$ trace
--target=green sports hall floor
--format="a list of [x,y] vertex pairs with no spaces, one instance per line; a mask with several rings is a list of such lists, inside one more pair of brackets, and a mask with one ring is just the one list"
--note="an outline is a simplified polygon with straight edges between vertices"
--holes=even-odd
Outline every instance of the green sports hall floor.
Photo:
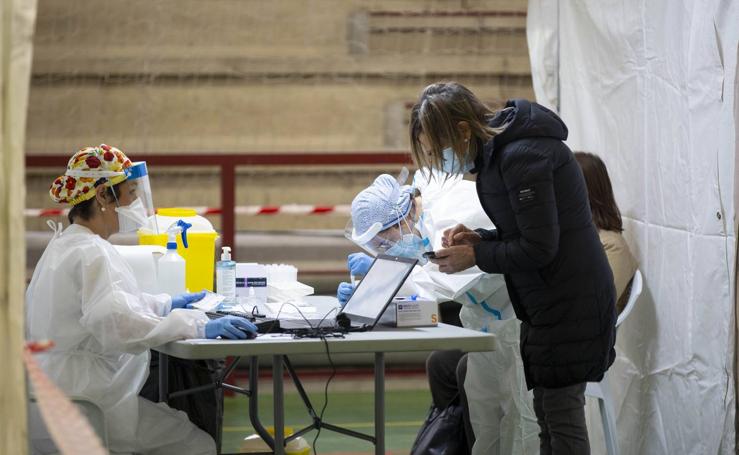
[[[408,454],[419,428],[428,411],[431,399],[425,374],[421,369],[396,371],[388,370],[386,374],[386,454]],[[340,369],[329,386],[328,405],[323,416],[326,422],[369,434],[373,433],[374,406],[373,375],[370,369]],[[240,451],[245,437],[254,433],[248,418],[246,397],[226,396],[224,400],[224,415],[222,453],[236,453]],[[370,443],[323,429],[316,444],[317,453],[323,455],[347,455],[374,454],[374,446]],[[310,423],[310,418],[291,381],[285,377],[285,425],[299,430]],[[324,387],[330,371],[324,369],[316,371],[298,371],[313,405],[319,413],[324,402]],[[259,405],[261,422],[266,426],[272,425],[272,388],[271,377],[260,375]],[[310,445],[316,433],[312,431],[304,437]],[[244,385],[243,380],[236,380]]]

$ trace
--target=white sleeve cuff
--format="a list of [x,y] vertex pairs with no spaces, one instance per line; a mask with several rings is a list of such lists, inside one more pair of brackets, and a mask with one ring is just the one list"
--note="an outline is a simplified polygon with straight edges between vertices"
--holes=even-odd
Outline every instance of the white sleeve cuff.
[[196,321],[196,337],[200,339],[204,339],[206,338],[205,331],[205,327],[209,320],[210,319],[206,320],[199,319],[197,320]]

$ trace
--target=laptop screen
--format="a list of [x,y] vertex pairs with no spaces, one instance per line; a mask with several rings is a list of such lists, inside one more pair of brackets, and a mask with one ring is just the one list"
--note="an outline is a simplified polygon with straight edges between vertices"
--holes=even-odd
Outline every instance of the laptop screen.
[[359,284],[342,311],[354,321],[374,325],[403,284],[418,260],[382,255],[378,255],[368,272]]

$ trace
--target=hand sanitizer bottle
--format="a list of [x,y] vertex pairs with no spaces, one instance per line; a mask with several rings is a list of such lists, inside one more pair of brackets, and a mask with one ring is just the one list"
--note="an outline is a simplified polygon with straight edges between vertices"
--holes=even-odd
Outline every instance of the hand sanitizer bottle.
[[221,305],[225,309],[236,304],[236,282],[235,278],[236,262],[231,259],[231,248],[225,245],[222,249],[221,260],[216,263],[216,286],[217,292],[225,297]]

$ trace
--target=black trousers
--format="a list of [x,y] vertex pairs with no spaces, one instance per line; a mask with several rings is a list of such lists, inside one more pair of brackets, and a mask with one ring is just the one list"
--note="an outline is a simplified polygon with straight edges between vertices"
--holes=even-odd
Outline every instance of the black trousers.
[[467,447],[466,453],[470,454],[475,440],[474,433],[471,426],[467,397],[463,387],[467,370],[467,354],[457,350],[435,351],[430,354],[426,362],[426,369],[434,406],[441,409],[458,399],[463,409],[463,417]]
[[584,410],[586,382],[566,387],[553,389],[549,388],[537,387],[533,388],[534,398],[534,408],[540,428],[540,455],[590,455],[590,450]]

